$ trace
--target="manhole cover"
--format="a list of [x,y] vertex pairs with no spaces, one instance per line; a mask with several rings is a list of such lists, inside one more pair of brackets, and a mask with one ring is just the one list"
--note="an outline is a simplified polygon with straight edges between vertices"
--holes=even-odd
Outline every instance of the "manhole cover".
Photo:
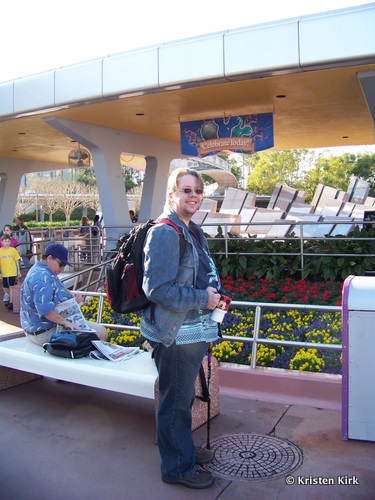
[[229,480],[238,480],[247,481],[277,479],[289,475],[299,467],[300,467],[303,461],[303,456],[301,450],[293,444],[285,440],[270,436],[254,434],[231,434],[218,437],[211,442],[211,448],[215,453],[213,461],[203,467],[218,477]]

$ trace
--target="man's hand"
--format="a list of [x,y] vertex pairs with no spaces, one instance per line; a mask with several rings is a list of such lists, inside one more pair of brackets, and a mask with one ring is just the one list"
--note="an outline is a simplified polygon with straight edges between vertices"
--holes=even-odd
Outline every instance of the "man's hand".
[[44,316],[50,321],[55,324],[63,326],[66,330],[76,330],[80,328],[75,324],[71,322],[70,322],[56,311],[52,311],[50,312],[45,314]]
[[76,301],[79,306],[83,305],[83,298],[81,294],[77,293],[78,294],[74,294],[74,297]]
[[71,331],[78,330],[80,329],[79,326],[71,322],[67,321],[64,321],[66,322],[62,325],[66,330]]

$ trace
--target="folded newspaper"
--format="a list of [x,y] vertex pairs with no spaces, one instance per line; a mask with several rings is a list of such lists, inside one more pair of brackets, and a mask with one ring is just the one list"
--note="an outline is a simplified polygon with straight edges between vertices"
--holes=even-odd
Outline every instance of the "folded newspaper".
[[126,347],[119,345],[113,344],[109,342],[99,340],[97,341],[91,341],[97,350],[90,352],[90,357],[94,359],[104,360],[108,360],[116,362],[125,361],[143,352],[139,347]]
[[[88,327],[87,323],[79,306],[74,297],[63,302],[58,304],[55,308],[56,311],[68,321],[75,324],[78,328],[72,331],[79,333],[85,332],[92,333],[97,333],[94,329]],[[68,330],[61,325],[57,325],[56,329],[56,333],[60,333]]]

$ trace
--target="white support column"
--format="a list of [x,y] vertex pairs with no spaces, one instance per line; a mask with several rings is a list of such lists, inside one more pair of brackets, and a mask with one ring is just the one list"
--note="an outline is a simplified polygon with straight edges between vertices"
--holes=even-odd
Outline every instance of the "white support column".
[[157,218],[163,210],[165,200],[166,186],[170,165],[173,158],[168,158],[161,162],[157,158],[148,156],[146,159],[146,168],[143,188],[139,216],[139,221],[144,222],[149,218]]
[[[119,158],[119,152],[109,147],[101,149],[93,146],[90,150],[94,161],[94,168],[97,184],[104,223],[106,230],[106,236],[108,239],[112,238],[117,239],[126,232],[119,226],[131,226],[131,221],[129,216],[129,212],[123,175]],[[108,244],[114,248],[116,245]]]
[[0,174],[0,229],[2,229],[5,224],[13,224],[14,213],[17,200],[18,190],[19,192],[20,177],[17,175],[8,175],[10,174],[3,171]]
[[[105,226],[110,228],[127,225],[131,225],[129,216],[125,188],[120,163],[120,156],[123,152],[146,157],[146,171],[142,198],[141,203],[140,222],[151,218],[155,218],[161,213],[163,208],[167,181],[171,160],[180,156],[180,144],[115,129],[69,120],[52,117],[45,119],[46,123],[72,138],[90,150],[94,161],[94,165]],[[124,233],[120,228],[117,232],[117,237]],[[111,230],[111,237],[115,237],[115,230]]]

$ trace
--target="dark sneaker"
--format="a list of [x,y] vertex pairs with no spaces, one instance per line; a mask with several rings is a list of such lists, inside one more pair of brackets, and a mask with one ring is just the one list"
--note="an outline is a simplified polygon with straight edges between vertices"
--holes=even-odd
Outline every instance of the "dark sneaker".
[[10,303],[8,303],[6,307],[9,309],[7,310],[13,310],[13,305],[10,301]]
[[206,464],[212,461],[214,457],[214,453],[212,450],[208,449],[198,449],[194,456],[196,464],[197,464],[201,465]]
[[162,481],[169,484],[180,484],[189,488],[196,489],[201,489],[208,488],[214,484],[215,478],[210,472],[205,471],[201,468],[197,468],[197,470],[184,478],[180,478],[162,477]]

